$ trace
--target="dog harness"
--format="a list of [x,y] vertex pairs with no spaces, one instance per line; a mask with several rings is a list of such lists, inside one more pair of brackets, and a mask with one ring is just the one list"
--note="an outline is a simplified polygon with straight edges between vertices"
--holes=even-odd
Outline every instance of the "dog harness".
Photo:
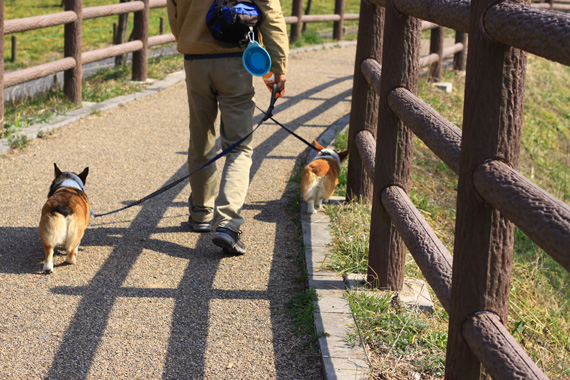
[[65,187],[71,187],[76,188],[84,192],[85,192],[85,190],[83,182],[76,174],[70,172],[66,172],[63,174],[66,174],[72,177],[65,180],[60,184],[58,188]]

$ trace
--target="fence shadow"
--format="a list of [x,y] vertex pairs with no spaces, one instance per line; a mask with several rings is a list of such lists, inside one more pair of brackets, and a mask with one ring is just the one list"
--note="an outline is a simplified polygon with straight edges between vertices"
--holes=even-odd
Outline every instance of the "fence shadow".
[[[104,221],[92,224],[86,233],[81,245],[87,249],[91,246],[110,246],[113,250],[88,284],[80,287],[58,286],[51,289],[54,294],[81,297],[73,316],[44,379],[59,379],[63,378],[86,379],[92,371],[97,353],[100,349],[114,308],[119,297],[172,299],[174,303],[162,378],[167,379],[191,378],[196,379],[205,378],[205,354],[211,322],[212,300],[260,300],[269,302],[271,326],[283,324],[285,297],[294,285],[293,273],[282,262],[295,262],[298,252],[293,214],[290,218],[280,218],[271,209],[287,207],[292,192],[287,189],[280,200],[257,204],[246,204],[245,209],[259,208],[261,212],[254,217],[258,220],[275,224],[275,236],[267,237],[274,240],[275,250],[266,253],[273,256],[267,290],[222,290],[213,288],[213,281],[222,261],[230,259],[211,243],[209,234],[200,235],[193,248],[155,237],[161,233],[188,233],[184,222],[179,226],[163,227],[159,225],[166,211],[173,206],[183,210],[187,205],[174,199],[186,188],[181,185],[142,205],[127,229]],[[192,261],[184,271],[176,288],[127,287],[123,284],[144,250]],[[14,228],[2,236],[11,235],[25,242],[14,256],[1,255],[0,262],[7,271],[17,273],[41,272],[42,251],[38,251],[36,227]],[[272,326],[275,368],[277,378],[288,378],[290,364],[297,354],[292,349],[290,332]],[[280,129],[257,146],[250,178],[255,176],[270,151],[289,135]],[[295,129],[351,95],[347,90],[291,122]],[[352,78],[339,78],[284,102],[283,107],[293,107],[305,97],[314,94],[332,84]],[[183,176],[188,172],[185,164],[174,173],[167,183]],[[141,319],[140,326],[131,326],[136,330],[147,322]]]

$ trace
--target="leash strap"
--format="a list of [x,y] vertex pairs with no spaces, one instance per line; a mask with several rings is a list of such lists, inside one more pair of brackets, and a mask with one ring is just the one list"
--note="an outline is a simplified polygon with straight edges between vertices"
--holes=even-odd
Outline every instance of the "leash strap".
[[[282,124],[276,120],[271,116],[267,117],[267,113],[266,115],[266,119],[270,119],[282,128],[301,141],[314,150],[318,152],[322,150],[316,147],[316,146],[312,144],[302,137],[297,134],[293,131]],[[255,107],[263,113],[266,113],[258,107],[257,106]]]
[[94,217],[98,217],[110,215],[122,211],[140,204],[152,198],[153,198],[170,189],[187,179],[192,175],[197,172],[208,166],[227,154],[241,144],[255,132],[261,125],[264,122],[271,117],[276,99],[275,95],[276,91],[276,86],[275,84],[272,94],[272,100],[268,109],[264,117],[252,131],[248,134],[227,148],[203,165],[185,176],[168,184],[152,193],[121,208],[102,214],[95,214],[91,209],[91,215]]

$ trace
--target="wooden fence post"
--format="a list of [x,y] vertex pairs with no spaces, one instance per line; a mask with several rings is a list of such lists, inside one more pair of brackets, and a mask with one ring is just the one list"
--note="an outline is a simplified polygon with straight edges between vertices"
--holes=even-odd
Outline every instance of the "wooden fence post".
[[17,37],[16,35],[12,35],[11,38],[11,62],[16,62],[17,58]]
[[363,61],[370,58],[380,62],[382,58],[382,47],[384,23],[384,8],[372,4],[367,0],[361,0],[359,22],[352,96],[348,145],[350,153],[348,165],[347,186],[347,200],[371,199],[373,190],[372,179],[366,172],[355,142],[356,135],[363,130],[368,130],[376,137],[378,118],[379,96],[368,83],[362,72],[361,66]]
[[0,40],[0,130],[4,130],[4,115],[5,111],[4,100],[4,0],[0,0],[0,36],[3,36]]
[[133,35],[133,39],[142,41],[144,47],[139,51],[133,52],[133,59],[132,78],[136,81],[147,81],[147,72],[148,64],[147,60],[148,50],[149,16],[149,0],[142,0],[144,4],[144,9],[135,13],[134,18]]
[[401,13],[395,8],[393,2],[387,0],[382,65],[382,78],[380,86],[380,101],[378,129],[378,137],[374,178],[374,191],[370,231],[368,280],[374,283],[376,280],[381,289],[401,290],[403,285],[406,248],[381,201],[381,193],[387,186],[400,186],[409,195],[411,176],[411,169],[413,157],[413,134],[389,108],[387,98],[391,90],[400,87],[406,88],[413,93],[417,93],[422,24],[420,20]]
[[292,7],[292,16],[298,17],[298,22],[291,24],[290,42],[294,42],[298,41],[301,37],[302,24],[301,20],[303,13],[303,4],[302,0],[293,0]]
[[481,368],[479,361],[467,345],[461,334],[462,323],[479,312],[489,312],[497,315],[504,325],[507,321],[508,303],[514,236],[514,225],[501,213],[483,201],[474,188],[472,176],[476,168],[490,159],[497,159],[505,162],[514,168],[518,168],[519,158],[526,65],[526,52],[492,41],[484,30],[481,21],[494,0],[472,0],[471,4],[464,115],[458,192],[451,303],[445,379],[451,379],[472,380],[491,379]]
[[334,13],[340,16],[340,20],[333,23],[333,39],[341,41],[343,38],[344,17],[345,1],[343,0],[335,0],[335,8]]
[[64,45],[64,57],[73,57],[76,63],[74,68],[64,71],[64,92],[70,101],[76,104],[80,104],[82,100],[82,0],[65,0],[65,11],[74,11],[77,15],[77,19],[73,23],[65,24],[64,29],[65,40]]
[[464,47],[462,50],[454,54],[453,65],[453,69],[460,71],[465,71],[465,65],[467,53],[467,34],[463,32],[456,32],[455,39],[455,43],[462,43]]
[[440,26],[431,30],[430,35],[430,54],[434,53],[439,55],[439,60],[431,64],[429,70],[429,77],[431,82],[437,82],[441,81],[442,69],[443,58],[444,36],[444,28]]

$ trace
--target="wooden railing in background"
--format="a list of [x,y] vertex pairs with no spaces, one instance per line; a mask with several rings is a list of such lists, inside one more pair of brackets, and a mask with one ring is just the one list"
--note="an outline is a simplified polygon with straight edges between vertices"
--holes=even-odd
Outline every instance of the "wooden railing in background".
[[[142,0],[94,7],[82,8],[82,0],[64,0],[65,8],[64,12],[11,20],[0,19],[0,35],[14,34],[64,24],[64,58],[54,61],[4,74],[4,38],[0,42],[0,54],[2,58],[0,65],[0,129],[3,125],[4,107],[4,89],[16,85],[64,71],[64,92],[71,101],[77,104],[81,103],[82,75],[82,65],[93,62],[129,53],[133,53],[132,80],[143,81],[147,79],[147,52],[149,48],[174,42],[174,38],[171,33],[154,36],[148,36],[149,10],[166,6],[166,0]],[[86,52],[81,52],[82,40],[82,20],[126,14],[131,12],[135,14],[132,41]],[[302,15],[303,4],[302,0],[293,0],[293,16],[285,17],[286,24],[291,24],[291,42],[300,39],[302,22],[333,22],[333,38],[340,41],[343,37],[344,20],[359,20],[359,14],[344,14],[344,0],[335,0],[335,15]],[[458,44],[451,50],[440,51],[441,45],[441,29],[435,29],[440,37],[433,40],[432,54],[426,57],[423,65],[433,65],[433,74],[437,79],[442,58],[454,53],[459,66],[465,60],[459,52],[465,43]],[[425,22],[424,28],[437,28],[436,24]],[[0,0],[0,9],[4,11],[4,0]]]
[[[532,6],[527,2],[484,0],[363,0],[361,6],[349,136],[350,155],[347,192],[350,199],[372,198],[368,280],[382,289],[402,290],[406,249],[410,251],[450,318],[446,362],[446,379],[542,379],[547,378],[512,337],[506,328],[515,225],[568,271],[570,264],[570,207],[539,188],[517,171],[519,157],[527,52],[570,66],[570,18],[568,14]],[[420,18],[470,35],[466,71],[466,90],[462,130],[445,119],[415,95],[421,61],[419,50],[422,26]],[[454,253],[453,258],[409,198],[414,135],[422,139],[427,146],[459,176]]]

